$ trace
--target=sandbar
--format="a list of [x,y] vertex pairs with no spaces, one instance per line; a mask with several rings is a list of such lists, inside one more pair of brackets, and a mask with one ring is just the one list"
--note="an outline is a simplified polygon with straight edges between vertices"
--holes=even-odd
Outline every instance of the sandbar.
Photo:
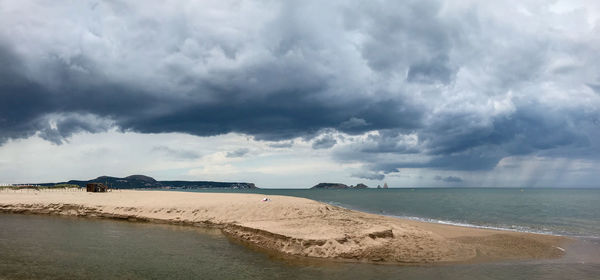
[[308,199],[288,196],[268,196],[269,201],[261,201],[266,196],[259,194],[218,193],[206,193],[163,191],[117,190],[106,193],[90,193],[79,190],[25,190],[9,191],[0,191],[0,212],[9,213],[42,214],[121,219],[133,221],[178,224],[219,228],[227,236],[250,246],[281,254],[292,256],[350,261],[404,264],[458,263],[557,258],[565,254],[564,244],[570,239],[559,236],[464,227],[422,222],[361,212],[334,206]]

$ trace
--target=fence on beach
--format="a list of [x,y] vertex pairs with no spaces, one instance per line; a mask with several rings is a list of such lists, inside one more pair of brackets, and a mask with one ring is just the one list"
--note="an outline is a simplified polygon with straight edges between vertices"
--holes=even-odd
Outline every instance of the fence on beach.
[[70,184],[46,186],[41,185],[25,184],[0,184],[0,192],[28,192],[32,191],[39,192],[41,191],[46,192],[76,192],[85,191],[85,189],[77,185],[70,185]]

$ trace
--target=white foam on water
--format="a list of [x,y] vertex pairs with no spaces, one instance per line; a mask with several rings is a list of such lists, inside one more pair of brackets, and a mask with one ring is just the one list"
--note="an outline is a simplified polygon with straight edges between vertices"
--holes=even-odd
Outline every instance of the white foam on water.
[[559,236],[567,236],[582,239],[600,239],[600,236],[588,235],[582,235],[568,234],[556,232],[546,228],[539,230],[533,229],[525,226],[515,225],[509,225],[505,226],[499,225],[480,225],[462,222],[435,219],[410,216],[403,216],[386,214],[382,210],[380,213],[357,208],[335,201],[321,201],[328,204],[346,209],[366,212],[385,216],[418,221],[432,223],[475,228],[496,230],[518,232],[541,234]]
[[544,230],[536,230],[526,227],[522,226],[512,225],[505,227],[501,226],[481,225],[472,224],[468,223],[451,221],[434,219],[409,216],[404,216],[386,215],[388,216],[412,220],[425,222],[442,224],[449,225],[467,227],[474,228],[487,229],[507,231],[519,232],[534,233],[538,234],[555,235],[562,236],[564,235],[555,232]]
[[378,213],[367,211],[346,206],[341,203],[333,201],[327,201],[325,203],[346,209],[366,212],[385,216],[398,218],[419,221],[423,222],[434,223],[457,226],[485,229],[499,230],[506,231],[521,232],[551,235],[563,236],[565,235],[549,231],[535,230],[522,226],[512,225],[509,227],[496,226],[484,225],[479,225],[467,223],[435,219],[430,218],[426,218],[411,216],[402,216],[385,214],[384,212]]

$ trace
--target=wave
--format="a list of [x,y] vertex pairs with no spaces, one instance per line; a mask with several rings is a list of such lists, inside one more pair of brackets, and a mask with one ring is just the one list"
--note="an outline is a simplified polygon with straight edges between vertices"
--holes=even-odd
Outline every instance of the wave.
[[349,205],[334,201],[322,201],[325,203],[342,208],[386,216],[417,221],[424,222],[465,227],[484,229],[530,233],[571,237],[581,239],[587,239],[600,240],[600,236],[590,235],[580,235],[567,232],[563,232],[549,229],[536,229],[521,225],[483,225],[457,221],[436,219],[423,217],[399,215],[395,215],[387,214],[382,211],[378,213],[364,209],[360,209]]
[[540,234],[571,237],[581,239],[596,239],[600,240],[600,236],[588,235],[580,235],[569,233],[554,231],[548,229],[544,229],[540,230],[520,225],[480,225],[462,222],[435,219],[431,218],[423,218],[421,217],[407,216],[389,215],[381,214],[387,216],[418,221],[425,222],[442,224],[474,228],[497,230],[506,231],[520,232]]
[[538,230],[532,229],[528,227],[516,225],[505,226],[481,225],[452,221],[418,217],[408,216],[386,215],[387,216],[406,219],[425,222],[442,224],[474,228],[487,229],[509,231],[520,232],[535,233],[539,234],[556,235],[563,236],[564,234],[559,233],[548,230]]

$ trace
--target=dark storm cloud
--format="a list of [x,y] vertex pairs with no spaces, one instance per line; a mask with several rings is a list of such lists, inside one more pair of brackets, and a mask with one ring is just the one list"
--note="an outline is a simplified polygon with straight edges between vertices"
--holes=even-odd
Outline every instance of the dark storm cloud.
[[401,2],[391,1],[381,5],[362,5],[363,12],[355,10],[348,12],[347,18],[348,25],[357,30],[363,31],[369,38],[362,47],[362,54],[372,69],[384,73],[399,72],[403,73],[409,69],[409,80],[416,81],[437,81],[448,82],[453,71],[448,55],[452,48],[452,34],[455,30],[453,25],[448,25],[439,13],[443,3],[436,1],[415,1]]
[[[597,135],[600,104],[597,79],[600,73],[594,62],[600,60],[598,36],[582,27],[574,34],[562,22],[577,22],[577,15],[553,15],[548,5],[488,3],[475,6],[429,0],[425,1],[329,2],[311,1],[274,3],[189,2],[185,9],[173,6],[166,10],[160,2],[78,2],[72,6],[59,2],[51,8],[29,1],[10,2],[5,5],[17,13],[0,13],[0,142],[37,135],[59,145],[75,133],[104,131],[110,128],[145,133],[181,132],[201,136],[211,136],[233,132],[251,135],[254,139],[272,141],[273,148],[290,147],[285,141],[298,137],[312,142],[314,149],[333,148],[335,158],[341,161],[363,163],[366,169],[362,176],[377,179],[400,168],[426,168],[452,170],[491,170],[504,158],[515,155],[549,155],[557,157],[584,157],[599,149],[593,136]],[[332,131],[358,136],[376,132],[349,144],[332,136]],[[529,17],[520,13],[517,7],[528,9]],[[510,16],[498,17],[496,12]]]
[[385,175],[380,173],[364,171],[361,171],[353,173],[352,172],[351,177],[352,177],[370,180],[383,180],[385,177]]
[[[350,119],[355,115],[362,115],[378,126],[414,125],[412,115],[420,113],[407,108],[398,101],[370,104],[361,100],[334,103],[327,100],[321,102],[317,100],[320,88],[299,88],[288,91],[274,92],[249,100],[243,99],[244,89],[224,89],[218,88],[206,91],[223,97],[219,100],[207,104],[184,98],[146,94],[143,90],[105,83],[86,85],[74,85],[63,82],[58,89],[50,89],[27,79],[17,69],[19,65],[6,50],[0,50],[3,62],[1,68],[3,76],[3,82],[0,87],[2,139],[26,137],[38,131],[46,130],[48,125],[46,117],[50,114],[64,114],[77,113],[97,115],[114,120],[119,127],[147,133],[174,132],[184,132],[204,136],[235,132],[251,134],[260,139],[273,140],[286,139],[313,134],[324,127],[333,127]],[[64,122],[59,123],[60,131],[56,133],[45,133],[41,135],[57,143],[74,132],[83,131],[97,132],[101,129],[90,124],[85,125],[71,118],[63,118]],[[370,111],[377,106],[391,110],[397,110],[400,115],[406,114],[408,121],[396,120],[391,117],[380,117],[380,113]],[[62,79],[69,81],[76,80],[79,74],[70,72],[68,65],[56,64],[51,71],[59,72]],[[352,112],[346,111],[347,107],[357,108]],[[356,127],[344,127],[356,131]]]
[[463,179],[459,177],[455,176],[451,176],[443,177],[438,175],[433,178],[438,181],[442,181],[448,183],[458,183],[463,182]]
[[[19,59],[15,52],[0,43],[0,73],[2,77],[0,84],[0,143],[12,138],[25,138],[39,132],[40,137],[52,142],[59,144],[74,133],[86,131],[94,133],[104,131],[115,125],[112,118],[120,122],[139,117],[154,108],[147,108],[152,104],[158,104],[163,98],[144,95],[136,89],[125,86],[103,81],[101,76],[92,69],[88,69],[90,74],[83,74],[74,70],[73,64],[68,64],[57,58],[49,57],[47,62],[48,74],[55,85],[48,86],[28,78],[25,68],[25,63]],[[95,80],[91,82],[93,76]]]
[[357,117],[353,117],[348,120],[341,123],[339,127],[341,129],[347,131],[354,129],[356,129],[360,130],[360,129],[369,125],[364,119],[356,118]]
[[22,65],[16,56],[0,44],[0,126],[1,130],[0,135],[0,144],[11,138],[22,138],[31,136],[38,128],[38,119],[47,113],[47,109],[51,104],[46,95],[45,89],[41,86],[29,81],[24,77],[18,74],[22,67]]
[[[404,108],[400,101],[391,101],[387,103],[371,104],[366,100],[335,103],[328,101],[320,102],[312,99],[311,95],[318,93],[309,91],[305,92],[277,92],[264,97],[258,97],[252,100],[235,100],[237,94],[231,93],[233,99],[224,99],[218,103],[204,104],[185,104],[175,105],[175,110],[160,114],[136,117],[119,122],[120,126],[124,128],[146,133],[175,132],[184,132],[202,136],[208,136],[236,132],[254,135],[256,139],[274,141],[300,137],[314,137],[321,129],[334,127],[356,114],[373,121],[373,127],[415,126],[421,113]],[[392,116],[370,111],[377,106],[396,113]],[[357,108],[354,112],[347,111],[348,107]],[[353,129],[354,133],[369,129],[365,127],[358,131]]]
[[337,140],[333,137],[330,135],[326,135],[322,137],[317,139],[313,142],[312,147],[314,149],[327,149],[333,147],[337,142]]
[[[581,129],[592,126],[594,114],[570,110],[548,108],[539,104],[521,104],[510,114],[483,120],[479,116],[462,113],[443,114],[436,119],[434,124],[414,131],[420,140],[416,143],[407,140],[397,131],[380,131],[379,135],[368,137],[366,141],[348,148],[335,151],[335,157],[341,161],[354,162],[366,162],[369,169],[386,173],[396,172],[401,168],[430,168],[444,170],[458,170],[467,171],[492,170],[503,157],[533,154],[567,157],[597,157],[598,148],[590,139],[593,129]],[[587,151],[588,156],[578,153],[582,150]]]
[[600,84],[594,84],[590,83],[586,85],[588,86],[597,93],[600,94]]
[[446,55],[442,55],[434,58],[429,61],[418,63],[411,65],[408,71],[407,78],[408,82],[412,82],[431,83],[440,82],[444,84],[450,83],[455,72],[455,69],[452,69],[448,64],[448,58]]
[[[124,9],[109,3],[87,7],[82,1],[81,13],[90,13],[90,21],[73,16],[73,22],[59,20],[61,13],[48,11],[48,25],[66,23],[66,28],[81,28],[83,34],[55,33],[57,41],[94,39],[92,46],[78,45],[76,50],[65,50],[40,39],[39,50],[14,52],[12,48],[19,48],[19,40],[37,40],[29,37],[36,31],[56,32],[56,30],[43,30],[45,26],[34,26],[31,34],[26,33],[20,38],[9,38],[4,31],[0,51],[3,82],[1,86],[2,116],[2,140],[25,137],[45,129],[45,115],[52,114],[77,113],[94,115],[111,120],[118,128],[145,133],[180,132],[206,136],[235,132],[250,134],[261,140],[282,140],[297,137],[313,137],[324,128],[336,128],[344,132],[356,134],[375,129],[402,127],[411,128],[419,126],[423,112],[419,105],[406,98],[381,88],[382,94],[375,98],[362,94],[372,90],[352,82],[338,68],[346,61],[342,58],[331,62],[332,54],[318,50],[337,51],[330,44],[334,39],[323,38],[326,34],[313,33],[313,26],[305,24],[301,13],[310,13],[319,6],[295,11],[293,7],[281,7],[281,14],[266,24],[266,34],[259,33],[249,40],[234,42],[224,34],[198,35],[187,28],[177,15],[164,15],[153,18],[134,13],[128,17],[118,12]],[[133,33],[121,34],[109,27],[105,30],[99,29],[95,20],[100,12],[116,15],[120,23],[133,29]],[[113,60],[102,53],[109,42],[102,37],[103,33],[113,35],[122,46],[117,51],[130,61]],[[86,127],[70,122],[61,125],[63,132],[48,137],[54,142]],[[238,67],[223,67],[219,65],[208,65],[206,58],[219,57],[219,53],[224,55],[224,63],[238,63]],[[236,62],[243,51],[262,59],[248,62]],[[189,69],[195,66],[209,67],[201,76]],[[17,24],[22,18],[6,17],[5,21]],[[32,71],[31,64],[39,70]],[[98,129],[89,127],[93,133]],[[77,126],[70,130],[69,125]]]
[[269,143],[268,146],[272,148],[291,148],[294,144],[294,142],[292,141],[283,141],[279,142]]
[[247,154],[250,150],[246,148],[241,148],[234,151],[226,153],[226,157],[231,158],[237,158],[242,157]]

